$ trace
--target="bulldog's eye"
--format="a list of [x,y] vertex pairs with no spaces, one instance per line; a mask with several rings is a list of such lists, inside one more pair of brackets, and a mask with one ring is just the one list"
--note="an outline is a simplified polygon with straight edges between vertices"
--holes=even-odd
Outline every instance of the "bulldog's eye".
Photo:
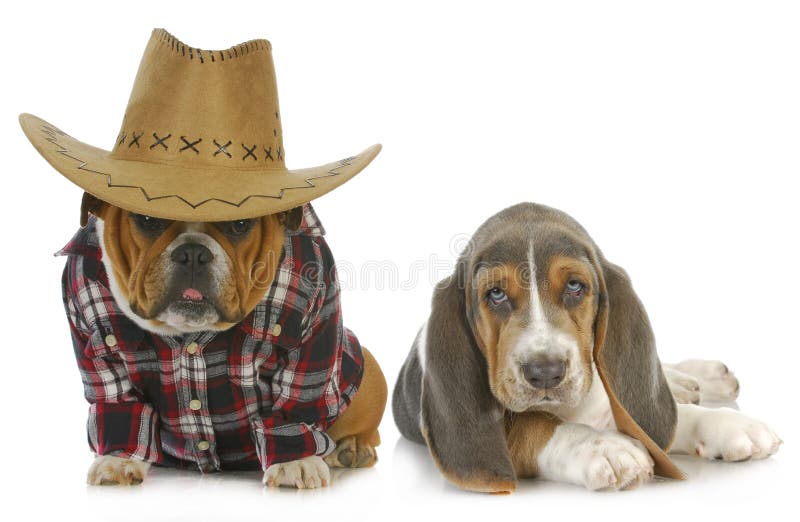
[[486,296],[488,300],[492,305],[497,306],[501,305],[503,303],[508,301],[508,297],[506,293],[502,289],[498,287],[493,287],[487,292]]
[[571,280],[566,283],[565,289],[565,293],[573,297],[580,297],[583,293],[585,289],[585,285],[577,280]]
[[139,229],[149,234],[154,234],[163,232],[171,224],[171,220],[162,219],[140,214],[131,214],[132,218]]
[[245,219],[241,220],[230,221],[225,223],[223,229],[225,233],[231,236],[238,237],[245,235],[253,226],[256,220],[250,219]]

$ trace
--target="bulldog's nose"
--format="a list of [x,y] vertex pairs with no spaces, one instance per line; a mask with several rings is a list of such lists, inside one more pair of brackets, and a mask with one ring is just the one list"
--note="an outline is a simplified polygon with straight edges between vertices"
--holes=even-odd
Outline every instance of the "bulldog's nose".
[[175,263],[189,267],[199,267],[210,263],[213,259],[213,254],[208,248],[200,244],[189,242],[178,247],[171,253],[171,258]]
[[552,388],[556,386],[563,380],[566,373],[566,363],[562,360],[536,360],[522,365],[521,369],[526,380],[535,388]]

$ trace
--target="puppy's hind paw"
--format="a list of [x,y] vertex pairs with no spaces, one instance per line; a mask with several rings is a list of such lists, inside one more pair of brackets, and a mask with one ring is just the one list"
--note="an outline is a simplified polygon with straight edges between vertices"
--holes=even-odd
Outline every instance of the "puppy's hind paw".
[[90,467],[87,478],[88,485],[138,485],[142,483],[148,471],[150,464],[146,462],[106,455],[97,456]]
[[691,376],[673,368],[664,367],[664,373],[667,379],[670,390],[677,403],[682,404],[699,404],[701,396],[700,386],[697,380]]
[[698,439],[695,445],[695,454],[701,457],[713,460],[738,461],[767,458],[775,454],[783,442],[766,424],[746,416],[737,411],[727,408],[710,410],[698,421],[697,432]]
[[[738,380],[728,366],[719,361],[712,360],[690,359],[681,362],[673,366],[675,370],[693,377],[699,385],[701,398],[702,401],[717,402],[727,402],[736,400],[739,394],[740,385]],[[669,374],[666,375],[670,379]]]

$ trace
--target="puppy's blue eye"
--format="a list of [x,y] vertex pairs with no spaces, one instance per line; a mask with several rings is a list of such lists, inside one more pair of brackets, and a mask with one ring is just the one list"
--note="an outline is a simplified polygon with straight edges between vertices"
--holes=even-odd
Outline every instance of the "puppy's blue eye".
[[571,295],[575,296],[579,296],[585,289],[585,285],[579,281],[575,280],[570,280],[565,287],[565,292]]
[[490,303],[496,306],[499,305],[508,300],[508,296],[502,289],[497,287],[494,287],[487,292],[487,297]]

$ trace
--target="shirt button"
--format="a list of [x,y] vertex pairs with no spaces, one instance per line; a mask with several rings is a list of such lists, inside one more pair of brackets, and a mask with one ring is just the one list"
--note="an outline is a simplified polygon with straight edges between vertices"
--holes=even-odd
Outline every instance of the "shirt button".
[[190,354],[192,354],[192,355],[196,353],[198,348],[198,344],[196,342],[192,342],[187,345],[186,351]]
[[189,402],[189,408],[194,411],[200,410],[202,406],[202,404],[200,400],[194,399]]
[[105,344],[109,347],[115,347],[118,343],[116,336],[112,334],[109,334],[105,336],[104,340]]
[[273,336],[279,336],[281,333],[282,329],[281,325],[277,323],[272,326],[271,332]]
[[197,443],[197,449],[201,451],[205,451],[209,449],[211,444],[207,441],[204,440]]

